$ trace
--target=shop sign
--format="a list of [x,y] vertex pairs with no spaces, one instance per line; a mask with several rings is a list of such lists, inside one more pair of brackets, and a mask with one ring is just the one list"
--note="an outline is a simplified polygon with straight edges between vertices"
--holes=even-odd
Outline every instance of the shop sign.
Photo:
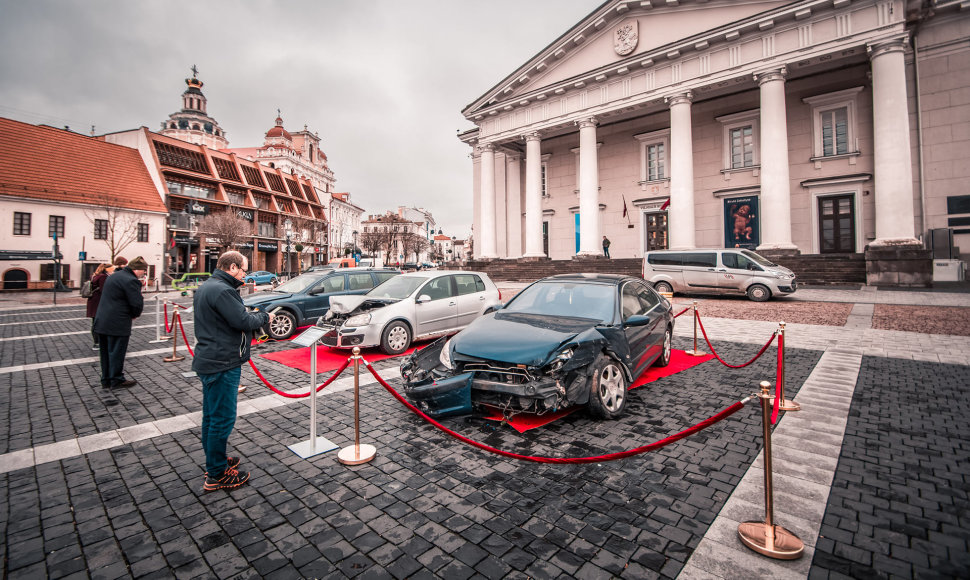
[[257,242],[257,250],[265,252],[278,252],[278,245],[274,243]]
[[240,249],[252,249],[253,247],[253,243],[251,242],[243,242],[245,243],[240,243],[236,246]]
[[198,245],[198,240],[189,236],[183,236],[175,235],[175,244],[186,244],[194,246]]
[[206,215],[208,212],[208,207],[205,205],[194,201],[187,205],[186,206],[186,211],[193,214]]
[[248,221],[252,222],[254,219],[254,211],[240,209],[236,211],[237,216]]

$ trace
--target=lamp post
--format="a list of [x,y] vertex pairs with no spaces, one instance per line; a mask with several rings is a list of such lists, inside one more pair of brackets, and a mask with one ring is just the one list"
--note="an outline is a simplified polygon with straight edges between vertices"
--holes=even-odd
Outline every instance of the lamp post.
[[285,250],[285,256],[287,279],[289,279],[291,275],[290,257],[291,245],[292,226],[291,222],[288,218],[284,223],[285,239],[286,243]]
[[352,231],[353,241],[353,255],[355,262],[356,264],[357,262],[357,257],[358,253],[357,248],[357,239],[358,233],[357,229]]

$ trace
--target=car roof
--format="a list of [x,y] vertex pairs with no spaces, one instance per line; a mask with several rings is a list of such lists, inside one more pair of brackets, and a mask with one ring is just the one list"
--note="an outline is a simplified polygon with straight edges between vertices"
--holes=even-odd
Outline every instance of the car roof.
[[473,274],[488,278],[486,274],[482,272],[462,270],[422,270],[424,271],[408,272],[402,276],[430,278],[447,275],[460,274]]
[[596,283],[617,284],[624,281],[637,278],[627,275],[621,274],[599,273],[564,273],[541,279],[539,282],[550,281],[567,281],[583,283],[591,282]]

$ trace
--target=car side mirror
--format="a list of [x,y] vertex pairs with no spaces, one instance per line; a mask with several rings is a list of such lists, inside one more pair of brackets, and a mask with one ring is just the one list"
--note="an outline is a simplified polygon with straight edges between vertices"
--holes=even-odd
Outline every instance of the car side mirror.
[[635,314],[626,319],[623,324],[624,327],[634,327],[645,326],[650,322],[650,318],[647,316],[639,314]]
[[431,297],[428,295],[424,294],[420,296],[419,296],[416,301],[417,304],[421,304],[426,303],[431,301]]

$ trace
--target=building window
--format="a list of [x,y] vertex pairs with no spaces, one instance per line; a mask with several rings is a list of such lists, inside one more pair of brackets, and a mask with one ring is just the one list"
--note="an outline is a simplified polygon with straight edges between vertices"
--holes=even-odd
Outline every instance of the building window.
[[108,236],[108,221],[104,219],[94,219],[94,239],[99,240],[106,240]]
[[722,124],[724,141],[723,166],[725,170],[737,170],[754,168],[760,165],[759,140],[759,110],[756,109],[719,117],[715,119]]
[[812,107],[813,127],[813,160],[844,155],[859,155],[856,136],[856,96],[863,90],[862,86],[831,93],[806,98],[802,101]]
[[49,237],[53,238],[54,237],[63,238],[65,229],[65,216],[56,216],[52,215],[49,219]]
[[547,163],[541,163],[541,193],[542,197],[549,197],[547,186]]
[[647,182],[664,180],[668,178],[667,163],[667,157],[669,149],[669,129],[636,135],[633,136],[640,142],[640,184],[645,187]]
[[149,241],[149,224],[143,223],[137,223],[137,241],[143,243]]
[[167,189],[170,194],[203,199],[216,199],[215,189],[198,184],[185,183],[171,180],[167,180]]
[[23,212],[14,212],[13,231],[13,235],[18,235],[29,236],[31,227],[31,214]]

